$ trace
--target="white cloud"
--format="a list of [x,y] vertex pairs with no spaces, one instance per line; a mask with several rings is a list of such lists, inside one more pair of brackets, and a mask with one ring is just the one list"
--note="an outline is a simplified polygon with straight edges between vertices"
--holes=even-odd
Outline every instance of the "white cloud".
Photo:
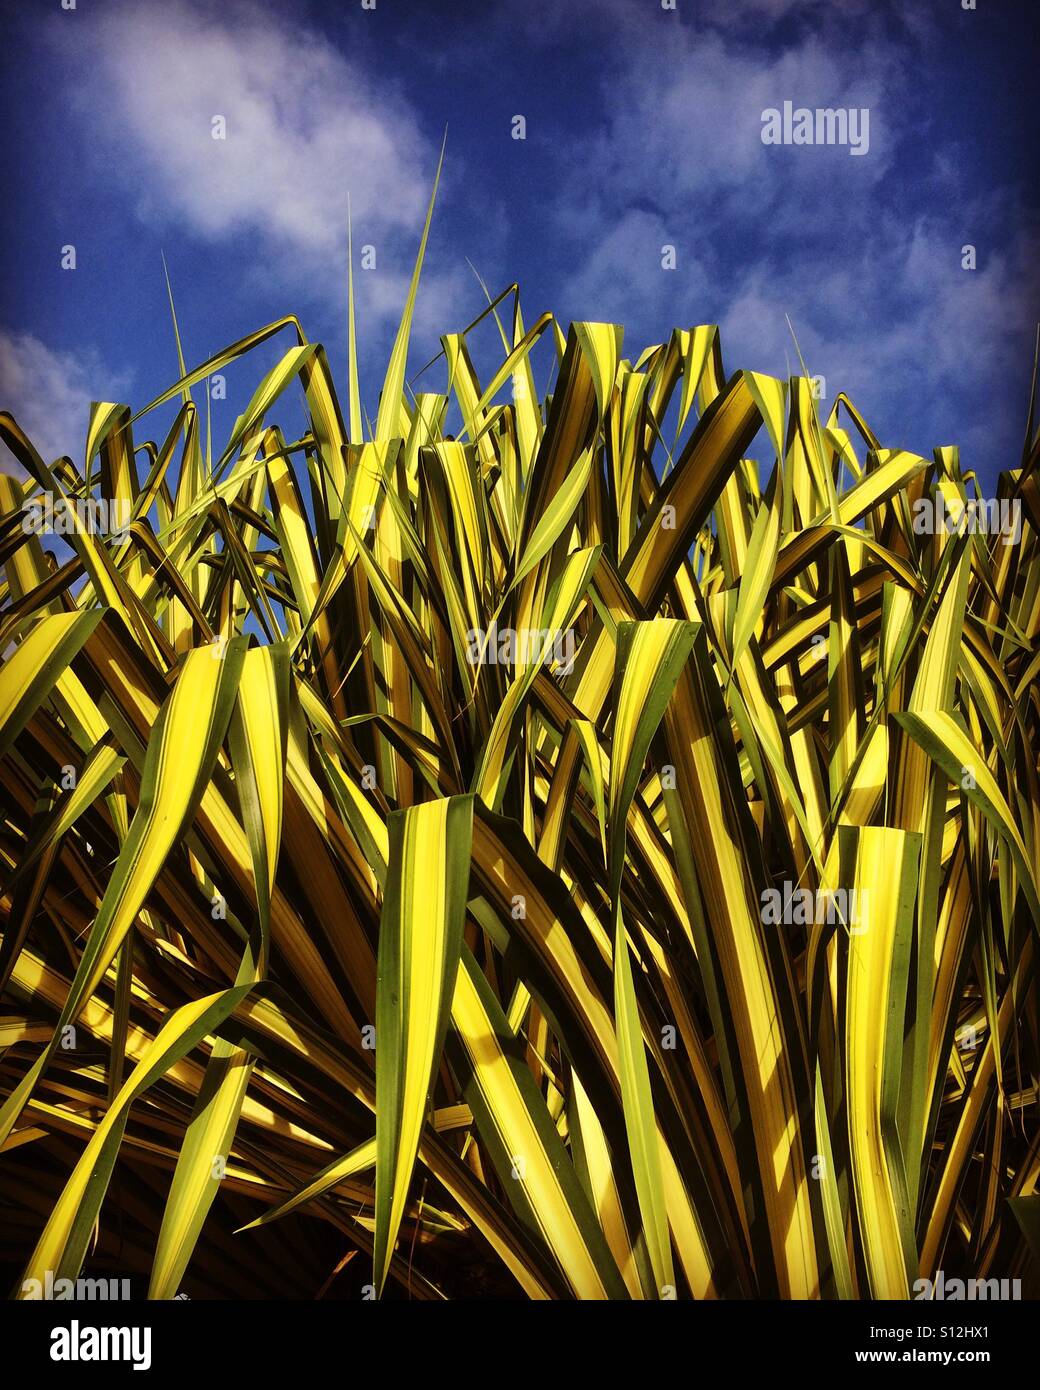
[[[124,399],[129,378],[106,371],[95,353],[71,353],[52,350],[33,335],[0,329],[0,408],[10,412],[47,464],[67,454],[82,468],[91,401]],[[2,455],[6,468],[17,467],[6,448]]]
[[[67,44],[68,59],[93,71],[81,99],[91,118],[102,118],[120,170],[138,191],[140,214],[150,223],[177,218],[198,234],[215,240],[231,233],[254,233],[264,245],[278,244],[299,254],[345,255],[348,191],[355,224],[355,246],[401,228],[418,229],[437,157],[407,102],[383,79],[378,84],[314,30],[241,2],[204,11],[182,0],[161,5],[119,5],[100,16],[93,45]],[[213,139],[213,120],[219,116],[226,122],[226,139]]]
[[[807,286],[805,265],[799,261],[754,271],[722,314],[722,335],[727,370],[740,366],[781,376],[800,370],[787,314],[809,371],[826,376],[828,399],[844,389],[879,431],[886,446],[911,448],[926,453],[939,444],[960,444],[963,463],[992,479],[998,470],[1017,466],[1027,403],[1008,396],[1008,383],[1022,378],[1033,330],[1028,287],[1038,249],[1036,229],[1022,224],[999,254],[982,253],[975,271],[961,268],[961,246],[936,223],[923,217],[911,224],[879,220],[877,240]],[[1010,229],[1016,222],[1003,200],[995,199],[985,221],[1001,217]],[[914,420],[920,436],[892,436],[890,422]]]
[[[685,242],[658,214],[632,208],[600,239],[564,290],[562,308],[567,318],[626,323],[635,298],[639,301],[641,318],[669,312],[676,286],[681,284],[683,297],[696,296],[706,285],[701,269]],[[667,246],[675,250],[675,269],[664,269],[662,253]],[[625,343],[626,356],[636,350],[636,343]]]
[[[587,267],[611,267],[623,228],[632,268],[643,264],[664,240],[682,248],[682,273],[664,288],[674,299],[675,322],[707,322],[751,296],[764,271],[802,290],[803,296],[785,307],[795,312],[808,290],[816,296],[821,268],[841,261],[850,218],[861,224],[892,159],[906,105],[901,92],[909,59],[904,51],[867,32],[855,47],[820,30],[768,46],[713,29],[676,25],[662,46],[660,26],[629,19],[625,43],[615,46],[613,62],[603,76],[608,124],[570,145],[568,200],[558,214],[561,230],[575,238]],[[762,113],[789,100],[796,106],[869,109],[870,152],[857,158],[841,146],[767,146],[762,143]],[[613,281],[612,314],[644,326],[661,302],[662,278],[621,273]],[[575,271],[561,298],[567,304],[591,283],[588,268]],[[748,264],[736,285],[729,273],[733,246],[740,246]],[[797,264],[802,284],[787,277]],[[785,5],[761,6],[779,14]]]
[[[665,48],[648,28],[635,41],[618,48],[624,60],[608,72],[604,89],[612,117],[606,129],[572,146],[572,175],[588,196],[579,201],[584,216],[594,221],[620,197],[688,211],[706,235],[736,208],[760,218],[794,206],[803,226],[821,201],[868,196],[888,169],[906,107],[907,54],[872,38],[855,47],[833,46],[814,34],[784,48],[759,48],[718,33],[677,27]],[[762,144],[763,112],[787,102],[810,108],[868,108],[870,151],[855,158],[847,146],[769,146]],[[801,192],[809,205],[798,204]]]
[[[846,389],[888,444],[928,451],[936,444],[961,443],[967,463],[987,475],[1016,464],[1026,403],[1008,397],[1008,382],[1021,380],[1032,344],[1036,236],[1006,190],[974,194],[953,140],[930,128],[931,114],[914,106],[914,67],[923,36],[889,29],[859,0],[848,0],[839,16],[814,13],[811,31],[787,0],[759,0],[759,18],[789,21],[780,37],[769,27],[723,22],[720,8],[708,23],[673,26],[663,43],[661,23],[617,13],[625,33],[602,77],[608,122],[568,146],[568,198],[558,221],[577,249],[578,265],[558,296],[565,309],[605,318],[588,301],[598,295],[612,317],[655,342],[674,325],[719,321],[727,370],[745,367],[784,377],[800,369],[788,315],[810,372],[826,375],[829,398]],[[760,114],[788,100],[796,106],[870,109],[870,154],[853,158],[846,147],[764,147]],[[644,273],[664,239],[687,253],[678,276]],[[916,149],[914,184],[908,188],[897,148],[904,141]],[[979,269],[961,270],[960,247],[970,239],[979,242]],[[910,423],[914,436],[892,436]]]
[[[377,49],[341,51],[291,6],[284,14],[254,0],[232,0],[219,7],[183,0],[151,5],[115,1],[71,40],[66,25],[52,26],[52,41],[61,47],[71,76],[67,88],[89,130],[89,144],[109,180],[119,181],[148,236],[170,235],[183,266],[203,255],[220,257],[229,303],[261,297],[299,312],[306,326],[328,310],[331,297],[345,320],[349,194],[359,328],[369,354],[387,349],[402,310],[437,164],[442,129],[428,131]],[[435,238],[421,281],[415,316],[416,347],[425,348],[434,311],[445,311],[437,331],[463,326],[462,314],[475,302],[460,255],[446,258]],[[447,161],[438,200],[445,203],[461,176],[458,158]],[[374,247],[378,270],[362,270],[362,251]],[[226,122],[226,139],[213,139],[213,120],[219,116]],[[465,307],[450,311],[461,288]]]
[[[820,352],[831,340],[824,305],[839,305],[847,292],[857,293],[858,281],[843,269],[855,261],[839,230],[852,211],[861,219],[891,158],[893,131],[885,119],[906,60],[869,40],[852,54],[813,33],[780,47],[761,47],[713,30],[677,26],[663,49],[655,26],[633,24],[608,74],[609,125],[571,147],[571,196],[559,219],[580,246],[582,260],[559,296],[566,310],[616,319],[657,339],[673,325],[723,321],[727,363],[783,374],[798,367],[784,315],[803,320],[807,303],[815,312],[802,349]],[[841,147],[769,147],[762,144],[762,112],[787,100],[810,107],[869,107],[872,112],[870,153],[857,158]],[[660,271],[661,244],[676,244],[680,267],[676,275]],[[744,262],[734,276],[732,248],[741,246]],[[749,350],[765,359],[753,364],[742,355]]]

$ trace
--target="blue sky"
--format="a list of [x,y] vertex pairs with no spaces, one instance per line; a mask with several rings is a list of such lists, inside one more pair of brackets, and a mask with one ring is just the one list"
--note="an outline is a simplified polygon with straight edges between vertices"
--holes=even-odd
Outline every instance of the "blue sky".
[[[376,269],[355,268],[366,409],[373,415],[446,125],[447,150],[409,366],[413,373],[437,351],[437,334],[463,328],[485,304],[470,261],[495,293],[517,279],[528,323],[540,313],[623,322],[627,357],[679,326],[720,322],[725,365],[785,375],[798,367],[788,316],[809,369],[852,397],[886,445],[923,451],[954,442],[986,483],[1020,459],[1037,317],[1036,49],[1032,3],[947,0],[677,0],[674,12],[654,0],[400,0],[258,3],[175,0],[81,0],[68,12],[55,0],[4,5],[8,47],[4,91],[0,396],[49,458],[68,451],[81,460],[90,399],[119,399],[139,409],[177,377],[160,253],[170,268],[186,354],[191,363],[289,311],[326,347],[339,382],[346,377],[346,207],[351,194],[355,248],[375,246]],[[794,106],[868,108],[870,150],[762,144],[762,110]],[[229,371],[229,399],[212,406],[215,444],[276,352],[273,346]],[[76,270],[60,269],[61,247],[76,246]],[[442,363],[422,378],[426,390],[443,387]],[[962,269],[962,246],[976,246],[977,269]],[[213,116],[226,117],[227,140],[212,140]],[[675,246],[676,269],[661,269],[664,245]],[[526,140],[512,139],[514,116],[525,116]]]

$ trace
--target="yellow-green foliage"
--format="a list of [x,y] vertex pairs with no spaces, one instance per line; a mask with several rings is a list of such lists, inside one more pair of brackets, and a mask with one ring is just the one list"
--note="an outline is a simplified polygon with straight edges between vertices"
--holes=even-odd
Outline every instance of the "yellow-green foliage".
[[[25,474],[0,477],[0,743],[4,800],[0,966],[0,1256],[13,1281],[101,1272],[139,1276],[152,1295],[313,1296],[328,1288],[420,1297],[910,1297],[920,1276],[1025,1277],[1037,1221],[1037,900],[1040,541],[1035,442],[998,488],[1022,522],[1016,538],[918,523],[977,494],[952,447],[928,459],[883,446],[843,394],[823,413],[808,380],[725,372],[717,329],[702,325],[627,357],[620,327],[524,320],[512,289],[471,329],[443,337],[446,392],[412,395],[405,382],[414,282],[373,425],[363,424],[352,323],[347,424],[321,349],[288,317],[187,372],[153,405],[181,401],[166,438],[146,443],[148,411],[95,406],[82,470],[66,457],[48,466],[9,414],[0,432]],[[285,349],[214,458],[192,389],[268,340]],[[25,524],[27,504],[48,497],[52,509],[95,498],[132,515],[125,534],[78,526],[55,558]],[[301,383],[309,427],[295,440],[277,427],[282,394]],[[502,367],[479,382],[468,342],[498,332]],[[551,394],[539,398],[531,356],[555,357]],[[463,428],[444,433],[452,398]]]

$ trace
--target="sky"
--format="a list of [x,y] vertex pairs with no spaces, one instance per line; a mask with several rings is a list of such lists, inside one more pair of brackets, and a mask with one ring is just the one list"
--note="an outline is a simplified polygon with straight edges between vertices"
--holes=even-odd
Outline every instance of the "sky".
[[[487,304],[478,274],[493,294],[518,281],[527,323],[549,308],[559,319],[621,322],[629,359],[676,328],[718,322],[725,366],[786,376],[805,367],[825,379],[825,405],[844,389],[886,446],[923,452],[953,443],[986,485],[1020,461],[1038,323],[1038,140],[1036,4],[1024,0],[802,0],[295,0],[0,0],[6,38],[0,149],[0,398],[49,460],[68,452],[81,464],[91,400],[117,400],[139,410],[178,378],[163,269],[165,254],[188,365],[289,312],[327,349],[346,413],[348,195],[351,209],[364,408],[373,419],[443,140],[446,152],[417,310],[410,377],[439,351],[439,334],[464,329]],[[763,143],[763,113],[785,106],[867,111],[866,145]],[[272,343],[227,371],[227,399],[211,405],[216,446],[280,350]],[[443,360],[415,380],[415,389],[444,389]],[[161,440],[168,413],[134,431]],[[551,348],[546,340],[535,378],[548,384]],[[495,363],[493,324],[476,347]],[[274,411],[288,432],[296,399]],[[375,268],[361,269],[361,248],[374,248]]]

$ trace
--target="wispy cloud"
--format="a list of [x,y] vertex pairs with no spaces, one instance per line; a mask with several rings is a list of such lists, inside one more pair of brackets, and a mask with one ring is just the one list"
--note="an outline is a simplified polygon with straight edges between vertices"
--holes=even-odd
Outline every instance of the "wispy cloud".
[[[914,421],[915,435],[886,441],[924,450],[940,443],[961,443],[984,472],[1015,465],[1025,406],[1006,388],[1031,348],[1036,233],[1008,188],[977,193],[963,172],[955,145],[932,127],[913,97],[920,35],[881,21],[856,0],[844,4],[839,14],[777,28],[749,21],[804,20],[808,11],[779,0],[760,0],[753,13],[741,5],[739,26],[718,6],[710,24],[663,24],[622,4],[611,11],[623,34],[603,75],[607,122],[568,144],[568,198],[558,220],[580,263],[561,288],[565,309],[624,321],[631,333],[654,338],[674,323],[721,322],[726,362],[782,376],[799,368],[788,315],[810,370],[827,376],[829,392],[846,389],[884,431]],[[846,146],[769,146],[762,143],[762,112],[789,100],[796,106],[869,109],[870,153],[854,159]],[[674,243],[682,274],[661,271],[661,242]],[[978,242],[977,269],[961,269],[961,244]]]
[[[45,342],[78,343],[123,292],[121,249],[133,238],[143,277],[155,265],[148,309],[165,317],[158,251],[167,251],[190,359],[291,308],[343,369],[347,192],[352,200],[363,392],[373,403],[407,286],[445,119],[451,120],[447,163],[417,307],[411,369],[437,351],[436,335],[463,327],[484,306],[467,255],[496,290],[518,277],[528,309],[624,322],[628,354],[679,325],[720,321],[727,363],[783,375],[796,364],[787,315],[810,367],[860,402],[887,442],[920,449],[957,441],[1002,467],[1014,462],[1022,428],[1021,382],[1032,352],[1036,236],[1008,179],[1012,156],[993,164],[943,98],[944,67],[933,63],[937,20],[891,0],[748,0],[663,11],[655,0],[599,0],[595,6],[489,0],[477,42],[464,16],[437,26],[438,45],[428,43],[427,17],[368,15],[316,1],[174,0],[163,6],[108,0],[104,7],[80,7],[74,24],[51,18],[62,61],[40,70],[60,93],[61,118],[78,102],[68,150],[40,175],[42,226],[59,206],[55,240],[96,239],[91,279],[56,329],[28,306],[7,321],[36,329]],[[761,113],[786,101],[812,108],[870,108],[869,154],[855,159],[844,146],[764,146]],[[142,389],[169,366],[147,339],[134,361]],[[529,113],[528,145],[509,138],[511,112]],[[105,239],[90,209],[96,187],[104,189]],[[978,244],[978,270],[960,270],[960,246]],[[378,269],[361,269],[360,248],[375,245]],[[227,140],[211,139],[214,116],[225,118]],[[662,267],[663,246],[674,245],[677,270]]]
[[96,73],[81,99],[102,122],[107,141],[121,159],[113,167],[135,187],[140,214],[150,222],[179,221],[214,241],[231,233],[251,233],[263,246],[278,242],[300,253],[340,253],[345,245],[348,191],[356,219],[376,235],[401,227],[412,229],[421,213],[435,155],[411,107],[392,86],[348,58],[305,23],[285,21],[274,11],[240,3],[202,9],[180,0],[161,5],[117,5],[102,15],[90,46],[67,44],[68,59]]
[[[0,407],[10,412],[47,463],[67,454],[81,467],[92,400],[123,400],[130,382],[128,375],[109,372],[93,352],[63,352],[49,347],[32,334],[0,330]],[[21,471],[5,447],[0,460],[7,471]]]
[[[177,291],[186,278],[216,278],[230,306],[270,305],[269,314],[293,310],[324,334],[345,324],[349,197],[358,316],[367,372],[384,359],[401,313],[437,162],[443,125],[425,122],[374,40],[345,48],[327,37],[304,6],[292,3],[284,12],[255,0],[232,0],[218,7],[201,0],[170,0],[159,7],[116,0],[74,33],[65,25],[51,25],[51,42],[67,74],[63,89],[77,109],[85,155],[110,187],[113,200],[168,254]],[[465,325],[466,315],[479,312],[480,297],[460,255],[448,260],[435,239],[421,283],[413,325],[418,352],[436,343],[436,334]],[[439,215],[464,171],[456,153],[442,177]],[[187,341],[193,340],[191,319],[184,320]],[[215,343],[234,336],[230,327]]]
[[[795,260],[785,268],[760,269],[747,276],[721,316],[727,362],[782,376],[799,371],[799,350],[811,372],[826,376],[828,396],[845,389],[878,427],[886,444],[926,451],[939,444],[960,444],[965,462],[991,480],[999,469],[1015,466],[1024,431],[1026,400],[1008,390],[1021,375],[1023,345],[1027,350],[1034,326],[1023,287],[1028,285],[1037,248],[1036,232],[1023,226],[1000,253],[984,257],[974,271],[962,268],[960,250],[944,230],[923,217],[906,227],[889,227],[874,249],[863,249],[816,279],[807,295],[804,266]],[[892,421],[916,423],[916,433],[890,434]]]
[[683,295],[695,299],[705,293],[708,284],[700,262],[683,237],[677,247],[675,221],[666,222],[658,213],[631,207],[598,239],[580,267],[566,284],[560,309],[573,319],[613,319],[625,323],[632,320],[633,300],[638,294],[640,320],[671,315],[677,286],[681,285]]

